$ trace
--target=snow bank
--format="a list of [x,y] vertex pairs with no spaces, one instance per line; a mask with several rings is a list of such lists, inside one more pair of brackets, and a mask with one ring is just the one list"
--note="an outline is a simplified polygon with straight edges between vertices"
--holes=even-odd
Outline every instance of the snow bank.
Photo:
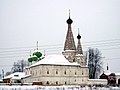
[[79,86],[0,86],[0,90],[120,90],[120,87],[112,87],[108,88],[104,87],[91,87],[91,88],[87,86],[83,87]]

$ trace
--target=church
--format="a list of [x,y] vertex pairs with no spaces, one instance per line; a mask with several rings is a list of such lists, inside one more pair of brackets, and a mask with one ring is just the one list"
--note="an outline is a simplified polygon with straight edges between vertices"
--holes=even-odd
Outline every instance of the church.
[[85,62],[85,57],[83,56],[83,52],[80,39],[81,39],[81,36],[79,32],[77,37],[78,41],[77,46],[75,44],[74,37],[72,31],[72,24],[73,22],[71,18],[70,19],[70,14],[69,12],[69,17],[67,21],[66,21],[68,25],[68,28],[63,52],[61,52],[61,55],[49,55],[44,57],[43,59],[39,60],[33,64],[25,68],[25,77],[23,79],[23,83],[33,83],[38,82],[40,86],[41,85],[76,85],[87,84],[87,82],[89,78],[89,72],[87,64],[86,60]]

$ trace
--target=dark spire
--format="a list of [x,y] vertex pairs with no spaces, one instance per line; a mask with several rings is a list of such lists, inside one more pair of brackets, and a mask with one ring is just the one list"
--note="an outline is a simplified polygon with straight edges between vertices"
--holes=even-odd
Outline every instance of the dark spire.
[[81,37],[79,33],[79,27],[78,30],[78,34],[77,39],[81,39]]
[[81,43],[80,41],[81,37],[79,33],[79,27],[78,29],[78,37],[77,35],[78,43],[76,53],[79,54],[83,54]]
[[70,17],[70,9],[69,12],[69,19],[67,21],[68,24],[72,24],[73,21],[72,20]]
[[108,63],[107,64],[107,70],[109,70]]
[[69,19],[67,21],[68,25],[68,29],[65,42],[64,49],[65,50],[76,50],[76,48],[73,35],[71,27],[71,23],[73,22],[70,18],[70,10],[69,12]]

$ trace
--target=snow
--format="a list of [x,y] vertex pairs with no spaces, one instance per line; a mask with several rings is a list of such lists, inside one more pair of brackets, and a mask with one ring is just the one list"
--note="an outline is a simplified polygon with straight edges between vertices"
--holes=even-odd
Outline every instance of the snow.
[[80,66],[80,64],[76,63],[71,63],[62,55],[49,55],[47,56],[43,59],[36,63],[31,65],[30,67],[36,66],[42,64],[47,64],[60,65],[71,65]]
[[120,87],[108,87],[110,88],[104,87],[93,87],[95,86],[91,87],[85,86],[86,87],[76,86],[0,86],[0,90],[120,90]]
[[0,83],[1,82],[4,80],[0,79]]
[[31,74],[29,74],[24,76],[21,78],[26,78],[31,76]]
[[106,70],[105,73],[106,75],[110,75],[111,74],[110,70]]
[[120,76],[120,73],[115,73],[116,76]]
[[20,79],[25,76],[25,73],[23,72],[16,72],[14,73],[9,75],[3,78],[6,79],[10,79],[8,78],[16,79]]
[[[110,70],[106,70],[105,73],[106,75],[110,75],[112,72]],[[118,76],[120,76],[120,73],[116,73],[115,71],[115,75]],[[113,71],[113,73],[114,73],[114,72]]]

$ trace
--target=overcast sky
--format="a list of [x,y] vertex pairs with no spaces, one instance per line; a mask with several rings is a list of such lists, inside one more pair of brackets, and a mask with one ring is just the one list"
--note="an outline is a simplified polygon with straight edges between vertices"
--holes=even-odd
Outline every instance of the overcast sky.
[[118,69],[120,65],[120,0],[0,0],[0,74],[2,69],[6,70],[5,71],[5,72],[10,70],[12,65],[15,61],[24,59],[25,61],[29,57],[30,51],[36,49],[36,43],[38,40],[39,44],[39,48],[41,52],[46,51],[46,55],[53,54],[57,53],[57,54],[62,52],[64,44],[67,31],[67,25],[66,21],[68,18],[69,12],[69,8],[71,12],[71,17],[73,21],[72,28],[72,29],[74,36],[75,41],[77,42],[77,41],[76,37],[78,32],[78,28],[80,28],[80,33],[82,37],[81,42],[82,40],[83,50],[86,51],[88,47],[98,48],[101,52],[103,57],[104,66],[105,68],[108,62],[109,67],[112,72],[120,72],[120,69]]

